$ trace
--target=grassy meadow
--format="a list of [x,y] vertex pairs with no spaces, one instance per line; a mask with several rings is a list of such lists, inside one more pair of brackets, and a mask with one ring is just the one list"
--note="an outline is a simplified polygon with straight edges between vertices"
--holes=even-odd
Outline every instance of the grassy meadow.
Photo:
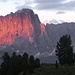
[[41,67],[34,70],[34,73],[31,75],[75,75],[75,66],[70,66],[64,67],[60,67],[57,69],[55,69],[55,65],[51,64],[44,64],[42,65],[41,66]]

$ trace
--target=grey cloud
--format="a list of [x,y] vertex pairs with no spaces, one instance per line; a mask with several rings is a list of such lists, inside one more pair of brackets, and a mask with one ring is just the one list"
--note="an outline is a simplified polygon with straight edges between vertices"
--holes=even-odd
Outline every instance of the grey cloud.
[[65,14],[65,12],[63,11],[59,11],[55,14]]
[[19,6],[16,7],[17,10],[25,8],[29,8],[32,9],[32,6],[29,6],[34,2],[31,0],[25,0],[25,3],[23,5]]
[[[74,10],[75,8],[75,0],[72,0],[68,2],[65,2],[69,0],[25,0],[25,3],[23,5],[16,7],[17,11],[18,9],[27,8],[41,10]],[[32,7],[31,4],[36,4],[35,7]]]
[[60,20],[59,19],[60,23],[62,23],[66,21]]
[[63,5],[64,8],[72,10],[71,9],[73,10],[75,7],[75,0],[73,1],[71,1],[64,4]]
[[38,3],[40,4],[36,5],[34,9],[42,10],[46,10],[53,9],[51,10],[60,9],[60,7],[58,7],[62,5],[60,3],[56,4],[58,3],[53,4],[49,3],[44,3],[42,4]]
[[20,4],[17,2],[12,3],[18,5]]
[[51,23],[56,24],[61,23],[65,22],[65,21],[58,19],[60,20],[57,20],[53,19],[49,21],[50,25]]
[[55,9],[60,9],[61,4],[66,0],[35,0],[34,2],[37,4],[34,9],[42,10],[46,10],[45,9],[47,10],[50,9],[54,10]]
[[25,8],[29,8],[31,9],[33,8],[27,5],[23,5],[21,6],[16,7],[17,11],[18,10]]
[[0,0],[0,2],[7,2],[9,0]]
[[34,2],[37,4],[34,9],[43,10],[73,10],[75,7],[75,0],[70,1],[68,2],[64,2],[67,0],[35,0]]
[[66,0],[34,0],[35,3],[60,3]]
[[50,25],[52,22],[54,24],[58,24],[58,21],[54,19],[50,20],[52,21],[49,21]]

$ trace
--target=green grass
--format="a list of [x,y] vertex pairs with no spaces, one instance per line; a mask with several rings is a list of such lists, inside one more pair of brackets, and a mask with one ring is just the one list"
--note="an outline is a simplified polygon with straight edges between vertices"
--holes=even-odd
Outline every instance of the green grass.
[[75,66],[64,67],[60,67],[57,69],[55,69],[55,65],[49,64],[44,64],[42,65],[41,66],[41,67],[37,69],[35,69],[33,74],[31,75],[75,75]]

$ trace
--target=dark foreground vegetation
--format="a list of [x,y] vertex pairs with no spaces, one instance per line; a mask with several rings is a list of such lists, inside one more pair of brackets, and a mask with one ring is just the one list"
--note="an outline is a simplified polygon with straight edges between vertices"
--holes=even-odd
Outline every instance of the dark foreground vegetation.
[[34,70],[34,73],[31,75],[75,75],[75,65],[73,66],[65,66],[61,67],[60,64],[57,70],[54,64],[44,64],[42,65],[41,66],[41,67]]
[[[41,64],[40,67],[36,68],[33,68],[33,71],[31,72],[28,70],[24,71],[26,72],[22,72],[15,74],[16,73],[12,74],[3,74],[6,75],[75,75],[75,65],[71,66],[62,66],[59,64],[57,69],[55,65],[56,64]],[[18,67],[17,71],[19,69]],[[2,74],[0,74],[0,75],[4,75]],[[13,70],[14,70],[14,69],[13,68]],[[31,68],[31,70],[32,70],[32,69]]]
[[75,61],[73,60],[75,60],[75,56],[74,56],[72,43],[71,36],[67,34],[68,35],[63,35],[59,40],[57,43],[56,48],[56,52],[55,50],[56,54],[56,55],[58,59],[61,66],[66,65],[73,65]]
[[0,69],[0,75],[75,75],[75,53],[73,53],[73,48],[71,39],[70,35],[63,35],[59,40],[57,43],[55,52],[58,59],[58,62],[56,59],[55,64],[40,64],[40,59],[38,58],[35,59],[33,55],[30,56],[26,53],[25,53],[22,55],[17,55],[14,51],[11,56],[10,56],[6,51],[2,57],[3,61],[1,64]]
[[3,61],[1,65],[0,71],[0,75],[21,75],[19,74],[24,75],[29,75],[26,73],[32,74],[34,71],[34,69],[40,67],[40,61],[37,57],[36,60],[32,54],[30,57],[29,57],[27,53],[25,53],[21,56],[22,55],[17,55],[14,51],[10,57],[9,54],[7,52],[3,54],[5,55],[2,56]]
[[[31,75],[75,75],[75,53],[73,53],[73,48],[72,43],[71,36],[67,34],[68,35],[63,35],[59,40],[57,43],[55,52],[57,57],[58,61],[56,60],[55,64],[42,64],[40,68],[36,69],[35,70],[34,74]],[[59,65],[58,63],[59,60]]]

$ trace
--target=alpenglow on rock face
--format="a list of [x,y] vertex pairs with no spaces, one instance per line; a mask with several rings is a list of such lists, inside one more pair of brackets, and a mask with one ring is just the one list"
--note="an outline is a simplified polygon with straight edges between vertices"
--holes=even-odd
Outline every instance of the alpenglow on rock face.
[[[24,52],[33,53],[31,54],[39,53],[40,51],[40,54],[43,50],[43,52],[48,51],[50,51],[50,42],[48,36],[46,32],[45,26],[42,24],[41,23],[39,19],[37,14],[33,14],[35,13],[30,9],[23,9],[21,10],[20,10],[14,13],[11,13],[5,16],[0,16],[0,46],[3,46],[3,48],[1,47],[0,49],[7,50],[15,50],[13,51],[19,50],[16,52]],[[8,47],[9,46],[11,47]]]
[[34,20],[36,18],[35,15],[32,10],[26,9],[22,9],[24,10],[20,10],[14,13],[12,13],[3,17],[2,15],[0,18],[0,44],[4,44],[5,43],[9,45],[11,45],[17,37],[22,37],[31,42],[33,42],[34,34],[34,28],[31,22],[33,18]]

